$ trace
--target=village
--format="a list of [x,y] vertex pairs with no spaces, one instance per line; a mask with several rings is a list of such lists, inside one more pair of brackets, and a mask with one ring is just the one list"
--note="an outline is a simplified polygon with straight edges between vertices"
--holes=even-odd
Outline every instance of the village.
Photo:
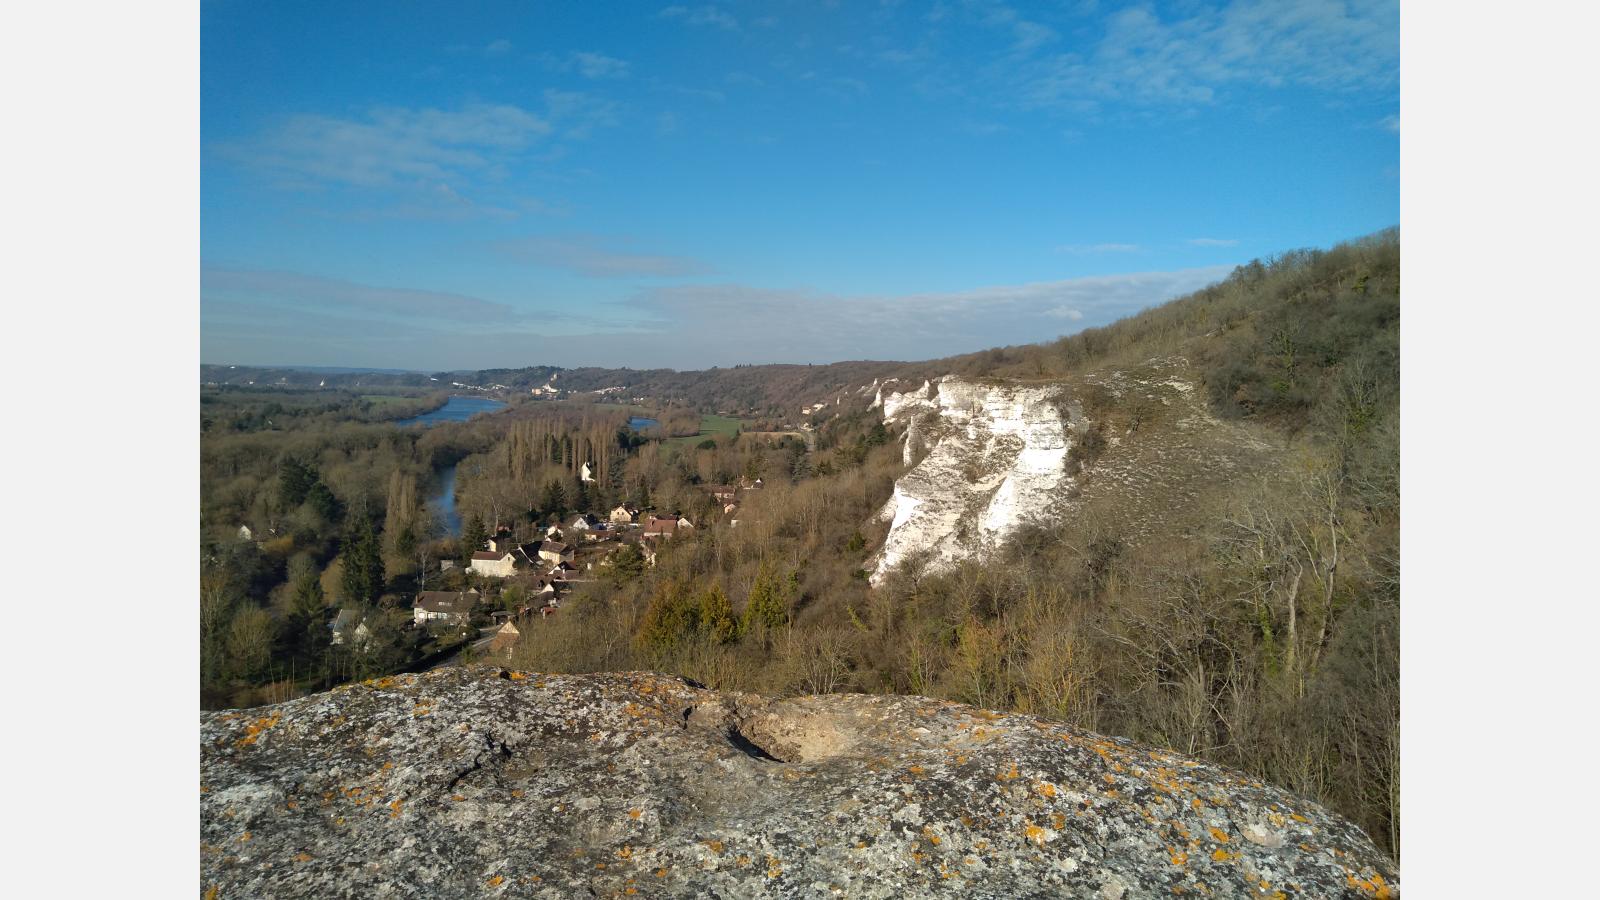
[[[440,559],[438,571],[421,580],[411,603],[411,617],[405,627],[440,638],[454,634],[476,658],[508,658],[527,629],[558,614],[571,593],[581,585],[609,577],[624,578],[654,566],[661,543],[695,530],[697,524],[680,511],[661,511],[624,502],[607,511],[578,513],[555,524],[496,524],[491,534],[465,557]],[[370,618],[383,612],[343,607],[329,621],[330,643],[360,655],[369,648],[376,628]],[[762,478],[739,478],[739,483],[697,485],[717,519],[729,527],[737,527],[740,495],[763,488]],[[435,666],[457,661],[461,655],[453,652]]]

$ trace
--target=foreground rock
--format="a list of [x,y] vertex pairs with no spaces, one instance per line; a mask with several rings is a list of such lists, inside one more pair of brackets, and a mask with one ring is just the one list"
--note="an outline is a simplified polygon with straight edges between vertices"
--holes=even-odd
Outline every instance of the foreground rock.
[[643,673],[554,676],[477,667],[386,678],[271,707],[202,715],[202,888],[222,897],[354,896],[1037,897],[1397,897],[1395,868],[1356,827],[1311,803],[1227,770],[1065,726],[917,697],[837,695],[780,700],[700,689],[678,678]]

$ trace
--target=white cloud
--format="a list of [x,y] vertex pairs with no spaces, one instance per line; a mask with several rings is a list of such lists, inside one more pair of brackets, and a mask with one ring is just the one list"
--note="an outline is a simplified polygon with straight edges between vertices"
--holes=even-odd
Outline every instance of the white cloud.
[[368,323],[348,309],[328,316],[309,306],[293,309],[289,319],[276,310],[252,317],[220,305],[208,291],[202,310],[202,354],[209,360],[310,364],[375,365],[446,369],[535,364],[696,368],[751,362],[826,362],[844,359],[930,359],[1002,345],[1032,343],[1111,321],[1201,287],[1228,274],[1228,266],[1165,272],[1149,272],[926,294],[882,296],[831,294],[801,289],[774,289],[735,284],[673,285],[640,290],[621,303],[529,310],[523,321],[479,326],[475,315],[453,315],[443,322],[385,319]]
[[494,249],[501,254],[519,261],[576,272],[591,277],[607,278],[644,277],[678,277],[708,274],[712,270],[705,262],[685,257],[637,253],[616,245],[621,242],[592,235],[569,235],[531,237],[495,243]]
[[[1292,84],[1331,90],[1388,89],[1398,82],[1399,37],[1397,0],[1237,0],[1217,6],[1187,6],[1188,16],[1164,14],[1149,6],[1130,6],[1104,17],[1102,34],[1081,52],[1037,53],[1051,41],[1016,38],[1006,59],[996,62],[989,75],[1018,93],[1022,106],[1082,109],[1101,101],[1128,101],[1145,104],[1203,104],[1215,101],[1218,91],[1235,84],[1275,87]],[[991,12],[980,20],[992,27],[1015,31],[1019,17]]]
[[503,39],[497,39],[488,44],[484,49],[485,54],[492,56],[498,56],[506,54],[512,49],[513,45],[509,40]]
[[509,305],[449,292],[373,286],[342,280],[282,271],[206,266],[201,269],[202,310],[270,312],[290,307],[362,316],[449,320],[468,318],[490,321],[508,321],[513,315]]
[[1235,246],[1240,242],[1236,239],[1223,239],[1203,237],[1189,239],[1185,242],[1193,246],[1204,247],[1231,247]]
[[740,29],[739,23],[736,18],[715,6],[703,5],[692,8],[680,5],[673,5],[662,9],[658,15],[662,18],[678,19],[695,26],[707,26],[736,31]]
[[423,181],[445,183],[489,167],[502,157],[520,150],[552,133],[550,119],[512,105],[472,104],[455,111],[377,107],[358,119],[309,114],[295,115],[253,140],[217,148],[228,158],[273,175],[284,183],[298,185],[329,183],[375,187]]
[[626,61],[598,53],[584,52],[576,52],[572,56],[580,74],[589,79],[615,79],[626,78],[630,71],[630,64]]

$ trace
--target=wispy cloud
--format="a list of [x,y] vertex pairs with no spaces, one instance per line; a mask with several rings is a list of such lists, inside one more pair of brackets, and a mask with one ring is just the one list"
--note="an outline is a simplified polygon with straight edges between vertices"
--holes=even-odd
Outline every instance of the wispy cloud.
[[220,157],[268,175],[280,186],[301,189],[331,185],[373,188],[442,186],[457,191],[462,180],[501,168],[541,142],[556,139],[584,139],[596,128],[617,124],[616,103],[584,92],[544,90],[545,109],[536,112],[511,104],[472,103],[456,109],[376,107],[355,118],[302,113],[288,117],[250,139],[213,146]]
[[449,292],[373,286],[342,280],[282,271],[206,266],[201,271],[202,308],[267,311],[287,307],[318,310],[355,315],[417,319],[454,320],[465,317],[484,320],[505,321],[512,317],[513,308],[509,305]]
[[673,5],[662,9],[658,15],[662,18],[681,20],[690,25],[713,27],[734,31],[740,30],[739,22],[734,16],[715,6],[709,5],[701,5],[693,8],[681,5]]
[[1090,245],[1062,245],[1055,248],[1057,252],[1078,255],[1094,255],[1137,252],[1142,249],[1140,245],[1129,243],[1099,243]]
[[772,360],[823,361],[854,357],[916,359],[971,351],[994,345],[1029,342],[1078,327],[1108,323],[1123,316],[1206,285],[1226,275],[1231,268],[1220,266],[1167,272],[1134,273],[949,292],[884,296],[835,295],[804,290],[763,288],[737,284],[661,286],[641,291],[628,301],[646,328],[659,334],[676,352],[677,361],[659,363],[684,367],[684,356],[725,364],[745,359],[737,348],[755,347]]
[[484,49],[485,54],[492,56],[499,56],[508,53],[512,50],[513,46],[511,41],[504,39],[498,39],[489,43]]
[[604,79],[625,78],[629,75],[630,64],[623,60],[598,53],[586,52],[579,52],[572,54],[579,73],[589,79]]
[[1185,242],[1190,245],[1200,247],[1232,247],[1238,245],[1239,241],[1236,239],[1224,239],[1204,237],[1190,238]]
[[[749,362],[824,362],[855,358],[923,360],[1001,345],[1027,343],[1102,324],[1201,287],[1228,274],[1228,266],[1165,272],[1148,272],[924,294],[851,295],[735,284],[684,284],[640,289],[618,304],[600,304],[576,313],[566,308],[546,309],[522,321],[479,326],[478,316],[452,313],[446,321],[387,318],[368,323],[348,304],[325,313],[311,306],[297,307],[285,318],[278,310],[232,309],[213,289],[203,293],[202,353],[209,359],[308,364],[405,365],[442,369],[548,364],[694,368]],[[447,301],[431,311],[454,311]]]
[[376,108],[359,118],[341,118],[311,114],[294,115],[253,140],[218,147],[225,157],[270,174],[289,184],[331,183],[371,187],[418,181],[445,182],[488,167],[503,155],[522,149],[552,132],[550,119],[512,105],[474,104],[452,111],[434,109]]
[[679,277],[709,274],[712,268],[702,261],[686,257],[638,253],[628,249],[626,242],[593,235],[531,237],[495,243],[492,247],[500,254],[519,261],[572,271],[589,277],[606,278],[647,277]]
[[1050,52],[1056,43],[1053,29],[1030,22],[1003,4],[978,4],[978,22],[1012,37],[1005,56],[992,64],[987,75],[996,86],[1011,90],[1021,106],[1039,108],[1059,107],[1083,112],[1107,101],[1173,105],[1212,103],[1220,90],[1233,85],[1271,86],[1298,85],[1332,90],[1389,89],[1398,81],[1398,0],[1235,0],[1218,5],[1184,5],[1177,14],[1138,4],[1104,16],[1100,32],[1081,50]]

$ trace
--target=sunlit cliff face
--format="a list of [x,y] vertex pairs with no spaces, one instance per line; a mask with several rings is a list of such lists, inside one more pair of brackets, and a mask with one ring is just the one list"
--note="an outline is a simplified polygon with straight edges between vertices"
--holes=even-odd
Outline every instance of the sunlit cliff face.
[[909,555],[930,552],[929,568],[936,570],[1000,545],[1032,518],[1057,518],[1073,480],[1067,473],[1067,454],[1075,433],[1087,425],[1073,404],[1061,402],[1061,387],[968,382],[952,376],[907,392],[880,392],[874,404],[882,407],[885,424],[905,426],[905,462],[913,467],[896,482],[894,493],[878,515],[892,524],[870,580],[876,585]]

